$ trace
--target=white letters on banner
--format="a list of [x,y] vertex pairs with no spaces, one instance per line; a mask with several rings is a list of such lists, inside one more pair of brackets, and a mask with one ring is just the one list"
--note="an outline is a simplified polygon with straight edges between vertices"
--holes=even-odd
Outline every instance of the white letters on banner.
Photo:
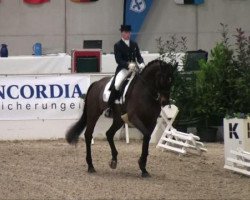
[[39,119],[77,119],[81,115],[84,104],[83,99],[79,97],[86,93],[90,83],[90,77],[82,75],[73,75],[75,76],[63,75],[54,76],[46,75],[39,76],[1,76],[0,81],[0,120],[16,120]]

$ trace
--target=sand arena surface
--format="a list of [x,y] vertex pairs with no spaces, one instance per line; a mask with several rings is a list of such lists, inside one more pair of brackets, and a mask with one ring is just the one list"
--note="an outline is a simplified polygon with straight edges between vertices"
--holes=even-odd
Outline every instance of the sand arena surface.
[[169,151],[165,152],[155,148],[155,145],[150,145],[147,169],[151,174],[151,178],[144,179],[140,177],[140,171],[137,162],[141,152],[141,141],[131,141],[130,145],[122,141],[116,141],[116,145],[119,153],[117,169],[113,170],[109,168],[108,163],[111,157],[108,143],[105,141],[96,141],[92,147],[93,151],[93,163],[98,173],[92,174],[87,174],[87,165],[85,161],[85,143],[81,140],[76,148],[67,144],[64,140],[56,140],[54,141],[0,141],[0,199],[238,199],[250,199],[250,177],[245,176],[223,169],[224,161],[224,153],[223,144],[206,144],[208,151],[201,156],[189,155],[181,157]]

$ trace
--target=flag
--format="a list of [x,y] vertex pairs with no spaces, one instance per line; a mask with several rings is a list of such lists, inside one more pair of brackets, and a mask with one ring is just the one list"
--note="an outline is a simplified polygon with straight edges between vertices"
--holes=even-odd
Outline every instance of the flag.
[[148,12],[149,11],[152,4],[153,0],[124,0],[124,9],[123,24],[130,25],[131,25],[132,31],[131,39],[134,40],[136,40],[137,35],[140,30],[141,27]]
[[175,0],[175,3],[178,4],[200,4],[204,3],[204,0]]
[[31,4],[39,4],[51,1],[49,0],[22,0],[26,3]]
[[70,1],[80,3],[85,2],[94,2],[99,0],[72,0]]

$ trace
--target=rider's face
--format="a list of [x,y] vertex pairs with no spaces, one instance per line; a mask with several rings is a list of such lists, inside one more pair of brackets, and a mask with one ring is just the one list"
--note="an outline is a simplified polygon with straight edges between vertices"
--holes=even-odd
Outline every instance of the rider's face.
[[121,33],[121,37],[125,40],[129,40],[130,38],[131,32],[129,31],[122,31]]

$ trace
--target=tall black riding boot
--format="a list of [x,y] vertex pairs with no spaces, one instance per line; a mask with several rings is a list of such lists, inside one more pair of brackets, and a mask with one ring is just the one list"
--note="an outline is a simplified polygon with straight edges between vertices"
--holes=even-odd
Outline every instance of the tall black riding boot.
[[117,91],[114,87],[111,91],[110,96],[108,102],[109,107],[112,107],[114,105],[115,101],[119,96],[119,91]]

